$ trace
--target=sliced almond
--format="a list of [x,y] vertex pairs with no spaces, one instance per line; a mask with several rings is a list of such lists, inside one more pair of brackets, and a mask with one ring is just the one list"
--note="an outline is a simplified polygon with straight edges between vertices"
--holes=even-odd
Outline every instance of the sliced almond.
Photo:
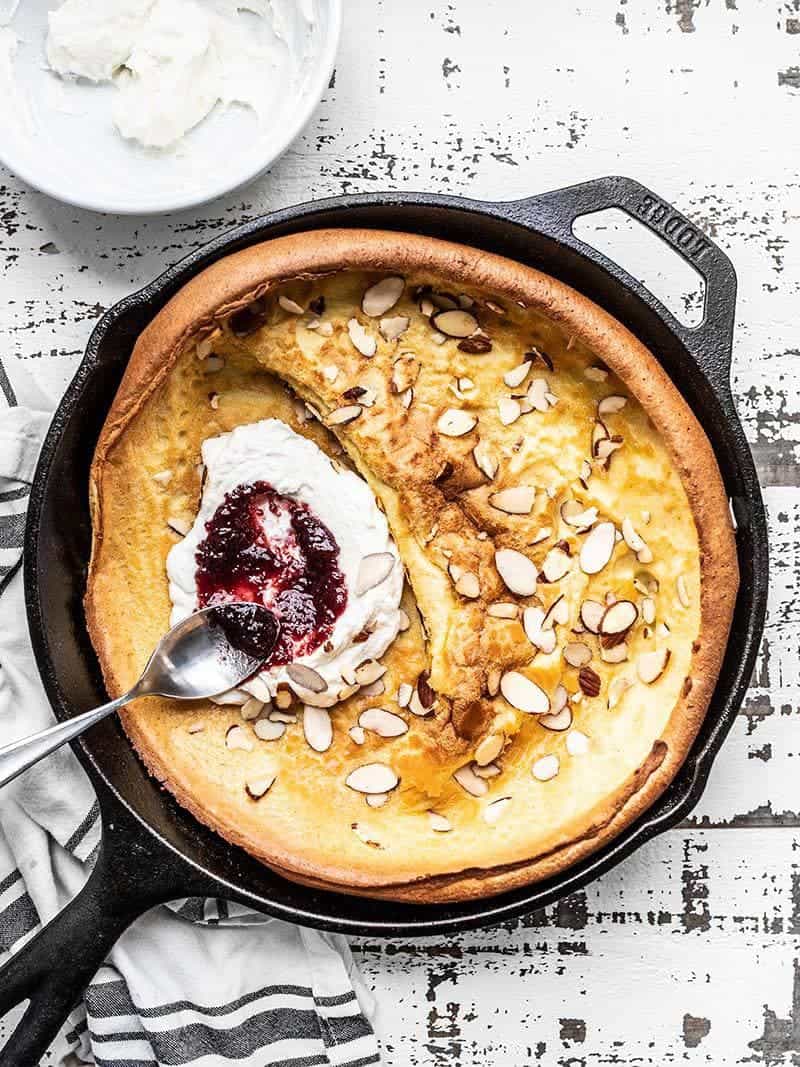
[[263,741],[274,741],[278,740],[284,735],[286,728],[286,724],[279,721],[274,721],[268,718],[256,720],[253,725],[253,731],[258,738]]
[[411,387],[416,383],[420,370],[420,363],[412,353],[404,352],[399,355],[392,365],[392,376],[391,381],[393,392],[401,393]]
[[355,744],[362,745],[365,743],[366,737],[364,729],[360,725],[356,725],[349,728],[348,733],[351,739]]
[[448,818],[441,814],[432,810],[428,810],[428,815],[430,827],[434,832],[441,833],[451,832],[452,828],[452,824]]
[[407,316],[397,315],[398,316],[385,317],[380,320],[379,326],[379,330],[382,335],[387,341],[391,341],[395,340],[403,334],[408,328],[410,320]]
[[366,794],[377,794],[391,792],[399,783],[398,777],[392,768],[382,763],[373,763],[360,766],[352,771],[345,779],[345,784],[354,791]]
[[610,647],[601,644],[600,656],[603,662],[615,664],[625,662],[628,657],[628,646],[626,641],[623,640]]
[[331,384],[335,382],[339,374],[339,368],[331,364],[325,366],[322,371],[324,378]]
[[557,712],[546,715],[540,716],[538,720],[539,724],[548,729],[555,732],[562,732],[569,729],[572,724],[573,718],[573,714],[571,709],[567,704]]
[[377,794],[370,794],[366,796],[366,802],[369,807],[374,808],[379,808],[384,806],[389,800],[389,795],[385,793],[379,793]]
[[487,824],[492,825],[496,824],[503,815],[510,805],[512,801],[512,797],[502,797],[487,804],[483,810],[483,817]]
[[362,414],[363,408],[361,404],[343,405],[333,410],[326,416],[325,421],[328,426],[343,425],[353,421]]
[[552,583],[557,582],[564,578],[569,571],[571,566],[570,558],[562,549],[555,547],[548,552],[545,557],[542,564],[542,575],[547,581]]
[[547,609],[543,623],[543,628],[553,627],[555,625],[566,625],[569,621],[569,605],[566,599],[562,594],[555,599]]
[[379,678],[379,679],[362,687],[360,691],[362,696],[370,698],[384,695],[386,688],[383,678]]
[[601,399],[598,405],[598,414],[602,416],[617,413],[623,409],[627,403],[627,398],[619,395],[612,395]]
[[525,361],[510,370],[504,374],[503,379],[506,386],[513,389],[521,386],[530,371],[532,365],[530,361]]
[[461,437],[472,431],[477,424],[477,417],[472,413],[463,409],[449,408],[439,416],[436,425],[438,432],[449,437]]
[[365,314],[373,318],[383,315],[393,307],[399,300],[403,293],[405,285],[404,278],[397,276],[389,276],[370,286],[364,293],[362,299],[362,309]]
[[548,401],[549,388],[546,379],[540,378],[535,378],[531,383],[527,393],[528,399],[536,411],[543,412],[547,412],[552,404]]
[[655,621],[656,615],[656,608],[655,601],[649,597],[645,597],[641,603],[641,609],[643,621],[648,625],[652,625]]
[[543,783],[556,777],[559,772],[560,766],[559,760],[557,756],[553,754],[549,754],[542,757],[535,761],[532,767],[532,773],[535,778]]
[[596,458],[604,463],[608,467],[608,462],[613,453],[623,447],[622,439],[607,438],[598,442],[595,452]]
[[480,584],[477,575],[471,572],[463,572],[455,582],[455,590],[462,596],[468,599],[477,599],[480,595]]
[[535,564],[526,556],[514,549],[503,548],[495,551],[495,564],[500,576],[510,591],[520,596],[530,596],[536,591],[538,574]]
[[327,751],[331,746],[333,738],[333,729],[332,722],[329,712],[325,709],[318,708],[310,705],[305,705],[303,709],[303,730],[306,741],[313,750],[320,753]]
[[468,793],[474,797],[480,797],[485,795],[489,789],[488,783],[483,779],[476,775],[471,765],[468,764],[458,769],[453,775],[454,780]]
[[187,728],[187,733],[192,734],[196,734],[204,731],[205,727],[204,723],[200,722],[196,722],[191,724]]
[[190,521],[180,517],[174,516],[170,516],[167,520],[167,526],[174,532],[180,536],[187,536],[192,527],[192,523]]
[[270,721],[280,723],[286,725],[295,723],[297,720],[297,716],[291,712],[287,712],[275,709],[275,710],[270,711],[268,717]]
[[587,665],[592,660],[592,652],[590,646],[582,642],[570,642],[564,646],[563,652],[563,656],[565,660],[571,667],[580,668]]
[[501,733],[494,733],[486,736],[477,746],[474,753],[474,757],[475,763],[479,766],[485,766],[493,762],[503,749],[505,741],[505,736]]
[[473,450],[473,457],[476,464],[479,469],[489,480],[493,480],[498,470],[499,463],[491,448],[486,442],[478,441]]
[[644,684],[653,684],[664,672],[671,656],[671,651],[667,647],[653,651],[640,654],[636,663],[637,675]]
[[507,671],[500,679],[500,690],[503,696],[510,705],[520,711],[529,714],[547,714],[550,710],[550,700],[544,690],[536,683],[517,671]]
[[592,633],[598,633],[601,620],[606,610],[606,606],[594,600],[588,599],[581,604],[580,615],[581,621],[584,627]]
[[233,750],[253,751],[254,746],[248,732],[241,725],[233,725],[228,728],[225,737],[225,744],[228,749]]
[[293,315],[302,315],[305,313],[305,309],[292,299],[282,294],[278,295],[278,305],[284,310]]
[[461,309],[454,309],[440,311],[431,316],[431,322],[435,329],[448,337],[467,338],[478,330],[479,325],[475,316],[468,311]]
[[676,580],[676,589],[679,601],[683,608],[687,609],[691,606],[691,601],[685,576],[681,574]]
[[399,394],[398,398],[405,409],[408,410],[413,402],[414,394],[413,388],[408,388]]
[[564,502],[560,508],[560,514],[565,523],[580,529],[590,527],[597,521],[598,515],[598,511],[597,507],[593,506],[586,508],[578,501],[573,498]]
[[360,686],[368,686],[373,683],[382,678],[386,673],[387,668],[378,661],[372,659],[366,661],[358,666],[354,672],[354,681]]
[[390,576],[395,564],[395,557],[391,552],[369,554],[361,559],[357,575],[355,587],[356,596],[361,596],[384,581]]
[[580,757],[588,752],[590,746],[589,739],[585,734],[578,730],[573,730],[567,735],[565,743],[566,750],[572,757]]
[[504,489],[490,495],[488,499],[490,506],[507,514],[530,514],[534,505],[536,490],[533,486],[516,486]]
[[351,341],[359,353],[367,358],[371,358],[375,355],[377,348],[377,341],[356,318],[351,318],[348,322],[348,333]]
[[584,369],[584,374],[587,379],[597,382],[602,382],[606,380],[608,376],[608,371],[604,368],[597,366],[589,366]]
[[581,547],[579,559],[581,570],[587,574],[595,574],[600,572],[610,561],[614,551],[616,530],[614,524],[606,521],[596,524],[588,534]]
[[546,655],[551,653],[555,650],[557,639],[555,631],[551,628],[544,629],[545,613],[540,607],[526,607],[523,613],[523,625],[526,635],[533,645]]
[[358,724],[364,729],[375,733],[384,738],[394,738],[404,735],[408,730],[408,725],[402,717],[382,708],[371,708],[363,711],[359,717]]
[[496,696],[500,688],[500,681],[502,672],[497,668],[491,668],[487,674],[487,680],[486,682],[487,692],[490,697]]
[[418,689],[413,689],[407,708],[411,713],[419,717],[426,717],[432,713],[434,707],[425,705],[420,698]]
[[297,663],[290,663],[286,668],[286,672],[292,682],[305,689],[315,693],[323,693],[327,688],[327,684],[322,676],[312,668],[306,665]]
[[609,709],[613,709],[618,705],[624,694],[634,684],[627,676],[617,674],[610,682],[608,688],[608,705]]
[[241,709],[241,715],[244,721],[255,721],[261,713],[265,705],[261,700],[252,697],[245,702]]
[[510,397],[501,397],[498,401],[498,410],[501,423],[505,426],[511,425],[521,416],[522,412],[519,402],[515,399]]
[[398,688],[396,700],[399,707],[404,708],[408,706],[415,689],[409,683],[401,683]]
[[519,615],[519,607],[515,604],[511,602],[497,602],[488,606],[487,610],[487,614],[494,618],[509,619],[516,619]]
[[270,789],[276,780],[276,774],[267,774],[260,776],[256,776],[248,778],[245,783],[245,790],[252,800],[257,800],[264,796]]
[[601,635],[607,635],[624,634],[634,625],[638,617],[638,610],[635,604],[630,600],[622,599],[616,601],[606,609],[602,617],[598,628]]
[[502,773],[499,765],[493,762],[483,766],[473,763],[472,767],[476,776],[484,779],[489,780],[500,775]]

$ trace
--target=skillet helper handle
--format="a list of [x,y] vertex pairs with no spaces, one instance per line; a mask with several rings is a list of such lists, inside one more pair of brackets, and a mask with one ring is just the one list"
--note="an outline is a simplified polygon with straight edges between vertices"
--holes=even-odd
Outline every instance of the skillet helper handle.
[[38,1064],[119,937],[134,920],[155,905],[185,896],[208,895],[212,887],[193,874],[192,868],[179,864],[166,849],[130,832],[135,820],[119,803],[113,803],[113,819],[105,818],[100,852],[95,865],[82,891],[0,969],[0,1017],[27,1000],[31,1001],[4,1047],[0,1047],[0,1063],[5,1067],[33,1067]]
[[[600,261],[608,271],[621,280],[664,318],[717,385],[727,393],[729,389],[731,343],[735,319],[736,277],[732,263],[724,252],[693,223],[663,199],[635,180],[621,176],[607,176],[502,205],[504,214],[531,223],[578,252]],[[681,322],[639,281],[573,233],[573,224],[579,217],[615,207],[648,228],[700,274],[706,284],[703,320],[694,329]]]

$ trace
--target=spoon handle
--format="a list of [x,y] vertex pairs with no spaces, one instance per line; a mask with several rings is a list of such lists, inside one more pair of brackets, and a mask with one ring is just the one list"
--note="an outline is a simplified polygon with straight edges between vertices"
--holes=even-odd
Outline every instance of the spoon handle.
[[122,696],[105,704],[32,735],[18,740],[0,748],[0,787],[9,783],[21,773],[69,741],[83,733],[87,728],[102,720],[132,699],[136,694],[134,689]]

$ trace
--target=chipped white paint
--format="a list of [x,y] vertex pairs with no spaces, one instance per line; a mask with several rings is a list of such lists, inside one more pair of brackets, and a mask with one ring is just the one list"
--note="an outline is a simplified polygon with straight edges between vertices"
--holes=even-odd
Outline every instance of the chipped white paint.
[[[800,12],[797,1],[717,0],[584,0],[579,4],[349,0],[335,81],[307,132],[268,177],[249,189],[194,213],[147,221],[100,218],[52,203],[7,174],[0,175],[3,360],[30,370],[53,395],[63,389],[76,367],[92,324],[102,310],[195,247],[231,226],[268,209],[344,191],[417,188],[506,200],[620,170],[640,179],[700,224],[733,258],[740,282],[733,387],[765,486],[773,546],[773,582],[766,639],[750,695],[690,823],[659,838],[583,894],[522,922],[465,936],[392,943],[358,942],[355,952],[383,1007],[379,1022],[387,1065],[653,1064],[789,1064],[800,1059],[800,979],[795,978],[800,928],[800,775],[798,646],[800,395],[797,318],[800,305]],[[597,232],[689,320],[697,321],[699,301],[674,259],[627,224]]]

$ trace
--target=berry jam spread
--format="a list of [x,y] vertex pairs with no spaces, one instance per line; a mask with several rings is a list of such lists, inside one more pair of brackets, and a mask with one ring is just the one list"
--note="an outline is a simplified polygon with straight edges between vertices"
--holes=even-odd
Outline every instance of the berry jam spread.
[[286,664],[315,649],[330,636],[335,622],[347,604],[346,582],[339,566],[339,547],[334,537],[305,504],[278,494],[268,483],[261,481],[241,486],[227,494],[206,525],[206,536],[196,551],[196,587],[200,607],[237,601],[263,604],[280,620],[279,638],[264,663],[265,668]]

